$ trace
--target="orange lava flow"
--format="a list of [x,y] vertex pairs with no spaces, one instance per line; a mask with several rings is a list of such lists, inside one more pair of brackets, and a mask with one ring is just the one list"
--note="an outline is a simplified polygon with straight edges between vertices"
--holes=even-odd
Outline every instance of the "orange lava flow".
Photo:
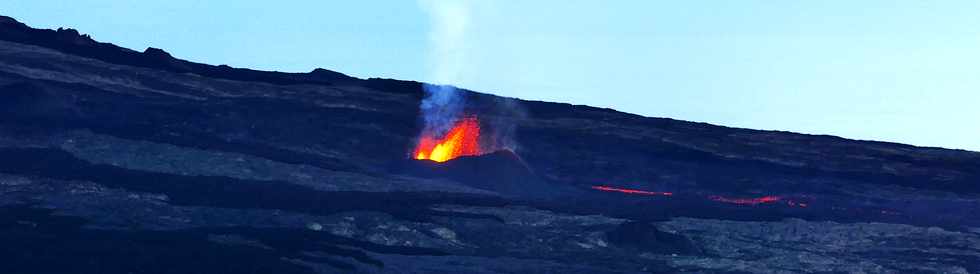
[[476,118],[465,118],[460,120],[441,138],[436,138],[435,136],[423,135],[420,139],[414,153],[414,158],[420,160],[430,160],[438,162],[444,162],[462,156],[471,156],[481,154],[479,143],[480,127]]
[[649,195],[667,196],[671,196],[674,194],[671,192],[655,192],[639,190],[631,189],[620,188],[605,186],[593,186],[590,188],[597,190],[611,192],[617,192],[630,194]]
[[[783,198],[778,196],[767,196],[756,198],[731,198],[714,195],[707,197],[711,200],[719,202],[735,204],[744,205],[750,205],[767,204],[779,202]],[[806,207],[805,203],[802,207]]]

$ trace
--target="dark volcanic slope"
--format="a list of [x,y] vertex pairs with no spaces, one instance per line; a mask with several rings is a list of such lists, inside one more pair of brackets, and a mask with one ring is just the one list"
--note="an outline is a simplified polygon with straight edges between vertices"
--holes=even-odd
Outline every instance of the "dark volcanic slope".
[[0,242],[0,261],[5,273],[248,273],[421,272],[450,273],[823,272],[980,272],[980,160],[980,153],[780,132],[749,130],[626,114],[606,109],[504,98],[464,90],[466,112],[477,116],[487,128],[512,128],[518,149],[438,164],[408,160],[417,132],[422,83],[382,79],[359,79],[321,69],[308,73],[280,73],[207,65],[176,59],[158,48],[139,52],[96,41],[71,29],[39,30],[0,16]]

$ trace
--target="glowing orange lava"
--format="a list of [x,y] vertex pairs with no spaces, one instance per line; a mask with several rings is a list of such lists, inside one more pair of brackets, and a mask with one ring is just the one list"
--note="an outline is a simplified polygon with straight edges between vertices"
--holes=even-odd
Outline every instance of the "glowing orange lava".
[[631,194],[648,195],[671,196],[674,194],[671,192],[655,192],[639,190],[631,189],[620,188],[605,186],[593,186],[590,188],[597,190],[611,192],[617,192]]
[[430,160],[438,162],[444,162],[462,156],[471,156],[481,154],[479,143],[480,127],[476,118],[465,118],[460,120],[440,139],[435,136],[427,135],[423,134],[414,153],[414,158],[420,160]]
[[[752,205],[765,204],[776,203],[784,198],[777,196],[767,196],[755,198],[731,198],[715,195],[707,197],[711,200],[719,202],[735,204],[744,205]],[[805,203],[802,207],[806,207]]]

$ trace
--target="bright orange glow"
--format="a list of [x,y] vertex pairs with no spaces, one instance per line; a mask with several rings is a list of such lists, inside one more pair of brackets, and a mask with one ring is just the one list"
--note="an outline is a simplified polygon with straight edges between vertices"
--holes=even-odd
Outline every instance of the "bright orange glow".
[[434,136],[423,134],[419,141],[413,157],[419,160],[430,160],[438,162],[444,162],[462,156],[471,156],[481,154],[479,143],[480,127],[476,118],[466,118],[459,120],[440,140]]
[[597,190],[611,192],[617,192],[630,194],[649,195],[671,196],[674,194],[671,192],[655,192],[639,190],[631,189],[620,188],[605,186],[593,186],[590,188]]

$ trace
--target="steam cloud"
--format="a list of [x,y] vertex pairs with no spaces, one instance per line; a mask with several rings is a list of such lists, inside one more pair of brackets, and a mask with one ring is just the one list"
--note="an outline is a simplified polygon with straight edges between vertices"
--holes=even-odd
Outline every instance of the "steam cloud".
[[427,133],[433,133],[436,135],[441,135],[447,132],[461,114],[464,103],[464,97],[453,86],[439,86],[425,84],[424,88],[426,95],[420,105],[424,126],[423,131]]
[[[449,1],[423,0],[418,3],[429,15],[431,26],[429,36],[430,50],[429,54],[430,62],[429,67],[430,79],[438,83],[454,83],[458,81],[465,57],[465,39],[466,29],[469,22],[469,7],[464,1]],[[422,112],[424,125],[423,131],[439,135],[444,134],[461,114],[465,99],[461,93],[454,87],[445,85],[424,85],[425,96],[420,107]]]
[[[468,28],[471,22],[472,2],[461,0],[420,0],[419,4],[429,16],[431,28],[429,34],[429,58],[428,71],[430,80],[444,85],[423,85],[425,96],[420,105],[423,127],[422,134],[428,136],[443,136],[462,117],[466,103],[466,94],[447,84],[458,83],[465,64],[468,50],[467,37]],[[514,120],[525,116],[523,109],[516,100],[507,98],[495,98],[488,108],[482,108],[480,115],[481,129],[481,147],[489,151],[504,149],[515,151],[517,146],[512,137],[515,130]]]

